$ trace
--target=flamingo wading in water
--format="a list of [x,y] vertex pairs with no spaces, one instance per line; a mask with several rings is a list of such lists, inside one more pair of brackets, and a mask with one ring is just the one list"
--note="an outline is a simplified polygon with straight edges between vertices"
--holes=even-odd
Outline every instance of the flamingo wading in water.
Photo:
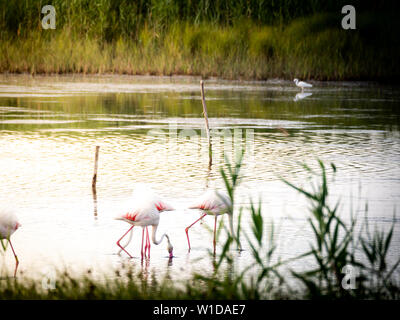
[[219,215],[227,213],[229,218],[229,224],[232,236],[234,239],[233,220],[232,203],[230,197],[225,193],[220,191],[214,190],[208,190],[188,209],[198,209],[202,211],[201,217],[191,224],[185,230],[187,237],[189,249],[188,250],[190,253],[191,247],[188,233],[190,228],[199,221],[203,219],[207,215],[215,215],[214,230],[214,238],[213,242],[214,250],[214,256],[216,251],[216,230],[217,218]]
[[18,258],[16,254],[10,239],[11,235],[22,225],[18,222],[18,220],[15,214],[11,211],[7,209],[0,209],[0,241],[3,248],[5,251],[6,247],[1,240],[5,239],[8,240],[15,258],[16,264],[15,266],[14,277],[16,277],[16,273],[18,268],[19,262]]
[[[147,226],[152,226],[152,242],[157,245],[161,243],[165,237],[167,240],[167,249],[169,253],[169,257],[173,258],[173,247],[168,236],[165,232],[158,241],[156,238],[156,233],[159,223],[161,212],[175,210],[171,206],[162,200],[150,189],[146,187],[138,188],[139,191],[134,191],[132,199],[130,200],[133,205],[131,210],[121,215],[119,215],[114,219],[124,221],[132,225],[128,230],[117,242],[117,245],[121,248],[120,252],[124,251],[132,258],[131,254],[124,248],[130,243],[132,236],[134,226],[142,226],[142,234],[141,257],[146,256],[146,251],[149,258],[150,256],[150,240]],[[123,246],[120,244],[121,240],[130,232],[131,232],[128,242]],[[145,233],[146,231],[146,238],[145,249],[143,253],[143,245]]]

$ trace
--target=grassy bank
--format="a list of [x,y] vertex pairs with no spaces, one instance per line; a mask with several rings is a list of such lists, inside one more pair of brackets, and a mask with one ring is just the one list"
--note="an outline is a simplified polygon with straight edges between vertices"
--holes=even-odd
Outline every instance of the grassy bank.
[[[321,161],[314,170],[304,164],[304,169],[309,173],[312,184],[309,188],[301,188],[285,180],[281,181],[308,198],[310,211],[308,219],[309,231],[312,236],[309,250],[286,260],[280,258],[276,241],[276,233],[273,222],[267,229],[260,205],[253,204],[248,208],[237,208],[235,239],[231,236],[220,218],[218,233],[226,233],[226,240],[220,240],[221,249],[215,257],[209,250],[212,266],[211,271],[191,274],[187,280],[172,280],[167,276],[160,281],[151,271],[149,275],[135,268],[135,264],[130,262],[115,270],[115,275],[102,278],[96,277],[90,272],[83,276],[74,277],[65,272],[59,272],[54,279],[54,288],[43,286],[42,282],[19,275],[18,279],[8,278],[0,280],[0,299],[289,299],[400,299],[399,259],[393,262],[388,259],[393,250],[392,243],[395,220],[389,230],[371,229],[366,219],[363,224],[350,211],[351,220],[346,223],[338,210],[338,203],[330,206],[328,185],[336,173],[336,167],[332,164],[327,168]],[[235,209],[235,190],[241,179],[240,175],[241,161],[234,165],[227,164],[225,170],[221,170],[221,175]],[[252,260],[244,270],[238,270],[232,255],[238,247],[243,247],[250,251]],[[242,214],[250,215],[250,232],[244,232],[241,223]],[[305,267],[303,271],[293,270],[289,263],[293,261],[302,262]],[[349,271],[355,276],[353,282],[349,277]],[[288,280],[288,271],[292,278]]]
[[328,1],[322,5],[308,0],[298,7],[295,2],[283,1],[274,7],[247,2],[231,1],[224,6],[217,2],[207,7],[203,1],[190,5],[173,0],[168,6],[162,1],[143,1],[133,4],[122,1],[92,1],[75,0],[67,6],[65,1],[52,1],[57,11],[57,30],[43,30],[40,26],[41,1],[12,2],[0,1],[1,24],[0,45],[0,72],[23,73],[100,73],[170,75],[175,74],[213,76],[231,79],[265,79],[275,77],[291,79],[295,77],[329,80],[362,79],[393,80],[400,74],[400,67],[397,61],[400,51],[400,40],[396,33],[400,24],[396,11],[388,12],[388,5],[378,9],[382,11],[370,12],[372,4],[358,4],[365,10],[357,11],[357,30],[342,30],[341,25],[341,4]]

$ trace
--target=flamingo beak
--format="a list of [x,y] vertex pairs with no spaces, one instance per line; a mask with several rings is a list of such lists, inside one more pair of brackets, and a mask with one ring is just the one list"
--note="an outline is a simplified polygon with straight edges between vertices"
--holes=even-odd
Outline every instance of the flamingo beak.
[[165,237],[166,236],[168,244],[167,245],[167,249],[169,253],[169,258],[172,258],[173,256],[173,247],[171,243],[168,235],[166,233]]
[[22,226],[18,221],[15,226],[15,230],[16,230],[20,227]]

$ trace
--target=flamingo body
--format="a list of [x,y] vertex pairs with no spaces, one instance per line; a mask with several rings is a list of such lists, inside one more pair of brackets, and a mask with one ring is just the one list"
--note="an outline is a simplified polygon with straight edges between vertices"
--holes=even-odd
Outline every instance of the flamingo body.
[[214,247],[214,256],[216,251],[216,232],[217,216],[228,213],[229,217],[229,221],[231,232],[232,237],[234,237],[233,226],[233,222],[232,203],[230,197],[224,192],[219,191],[210,189],[205,192],[194,204],[189,207],[189,209],[198,209],[203,212],[202,216],[186,228],[185,230],[187,237],[189,249],[188,250],[190,253],[191,248],[188,231],[193,225],[202,219],[207,215],[215,215],[214,232],[214,239],[213,243]]
[[123,246],[120,245],[120,241],[131,231],[134,226],[140,226],[143,228],[142,235],[142,258],[143,256],[143,244],[145,232],[146,230],[146,242],[144,256],[146,256],[146,251],[148,251],[148,256],[150,256],[150,240],[147,227],[152,226],[152,242],[157,245],[160,244],[165,236],[167,238],[168,246],[167,248],[171,258],[173,249],[167,234],[163,234],[159,240],[156,240],[156,231],[159,224],[160,217],[160,213],[164,211],[171,211],[175,209],[155,194],[150,188],[141,186],[143,187],[135,189],[135,190],[129,203],[130,210],[122,214],[116,216],[115,219],[125,221],[133,226],[117,241],[117,245],[131,257],[133,257],[124,249],[129,243],[131,239],[132,233],[127,243]]
[[160,217],[159,214],[160,212],[155,205],[151,203],[145,207],[135,209],[127,212],[118,217],[114,218],[117,220],[121,220],[135,226],[139,226],[146,227],[150,225],[158,225]]
[[229,196],[225,193],[220,191],[214,190],[207,190],[194,204],[189,207],[189,209],[197,209],[205,211],[206,214],[211,215],[219,215],[227,213],[230,209],[232,205]]
[[17,268],[18,270],[19,261],[12,244],[10,239],[11,235],[22,225],[18,222],[18,220],[14,212],[10,210],[6,209],[0,209],[0,240],[7,239],[10,244],[13,253],[15,258],[16,264],[14,273],[14,277],[16,276]]

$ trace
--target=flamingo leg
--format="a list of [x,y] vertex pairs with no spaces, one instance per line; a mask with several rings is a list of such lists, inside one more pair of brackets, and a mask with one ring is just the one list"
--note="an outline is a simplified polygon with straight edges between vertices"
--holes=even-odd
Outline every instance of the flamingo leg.
[[150,258],[150,253],[151,245],[148,231],[148,227],[146,227],[146,236],[148,247],[148,258]]
[[144,256],[146,259],[148,256],[149,244],[148,235],[148,231],[147,226],[145,227],[143,227],[143,237],[146,231],[145,239],[145,243]]
[[[141,257],[143,260],[143,256],[145,253],[145,251],[143,255],[143,249],[144,235],[145,230],[146,229],[142,228],[142,236],[141,251]],[[146,246],[145,249],[146,251]]]
[[216,231],[217,219],[217,215],[215,215],[214,231],[213,248],[214,246],[214,257],[216,254]]
[[147,227],[143,227],[145,228],[143,229],[145,233],[145,246],[144,257],[147,258],[148,246],[148,242],[147,231]]
[[203,215],[189,226],[185,229],[185,230],[187,237],[189,247],[188,252],[190,252],[191,248],[190,243],[189,236],[188,232],[191,227],[196,223],[202,219],[208,214],[204,213]]
[[8,239],[9,242],[15,258],[16,262],[16,264],[14,274],[14,278],[16,277],[17,269],[18,269],[19,261],[17,256],[15,252],[10,239]]
[[[130,258],[133,258],[129,253],[124,247],[120,245],[120,241],[131,231],[134,226],[131,226],[127,232],[118,240],[116,244],[124,251],[128,254]],[[11,242],[10,243],[11,245]]]

